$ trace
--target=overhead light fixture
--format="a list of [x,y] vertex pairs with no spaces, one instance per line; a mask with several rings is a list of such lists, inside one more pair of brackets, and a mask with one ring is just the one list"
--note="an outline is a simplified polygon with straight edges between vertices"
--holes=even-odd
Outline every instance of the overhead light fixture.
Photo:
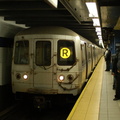
[[102,35],[100,31],[97,31],[97,35]]
[[102,37],[102,36],[98,36],[98,37],[101,41]]
[[[100,24],[100,22],[98,14],[97,6],[95,1],[91,2],[87,2],[86,0],[86,5],[88,9],[89,13],[89,17],[91,17],[93,21],[93,26],[95,26],[95,30],[97,33],[97,35],[99,39],[99,44],[103,46],[104,49],[104,47],[102,37],[101,29]],[[88,1],[89,1],[90,0],[88,0]]]
[[100,26],[100,23],[98,18],[94,18],[92,19],[93,21],[93,26]]
[[96,28],[96,32],[101,32],[101,27],[96,27],[95,30]]
[[89,17],[98,17],[98,13],[96,3],[94,2],[86,2],[86,5],[88,9],[89,13]]
[[52,6],[52,7],[57,8],[58,4],[58,0],[44,0],[45,2]]
[[99,45],[100,45],[104,48],[103,40],[99,40]]
[[101,40],[99,40],[99,44],[102,44],[103,41]]

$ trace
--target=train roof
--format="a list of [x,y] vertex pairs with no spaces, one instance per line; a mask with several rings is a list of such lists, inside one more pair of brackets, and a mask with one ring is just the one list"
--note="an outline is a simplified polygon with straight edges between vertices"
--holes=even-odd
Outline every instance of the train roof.
[[75,32],[69,29],[64,27],[60,27],[54,26],[55,27],[46,26],[44,27],[37,27],[29,28],[19,32],[17,35],[28,35],[32,34],[30,35],[37,34],[50,34],[65,35],[75,36],[79,35]]

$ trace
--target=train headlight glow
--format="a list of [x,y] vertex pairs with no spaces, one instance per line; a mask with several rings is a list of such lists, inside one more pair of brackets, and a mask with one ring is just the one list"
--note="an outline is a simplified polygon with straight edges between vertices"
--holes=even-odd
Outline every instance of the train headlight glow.
[[61,82],[65,79],[65,76],[63,75],[59,75],[58,77],[58,81]]
[[28,75],[26,74],[24,74],[23,77],[24,80],[27,80],[28,79]]

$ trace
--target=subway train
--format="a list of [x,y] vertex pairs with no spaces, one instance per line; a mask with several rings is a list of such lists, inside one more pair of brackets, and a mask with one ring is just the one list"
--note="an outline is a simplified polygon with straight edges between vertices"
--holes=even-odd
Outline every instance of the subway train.
[[13,54],[12,61],[12,89],[13,93],[17,94],[20,93],[26,93],[34,95],[71,95],[75,96],[79,94],[81,91],[82,87],[88,79],[91,73],[95,67],[99,60],[103,54],[104,50],[73,31],[67,28],[61,27],[52,27],[48,26],[50,27],[39,27],[29,28],[22,31],[17,34],[16,34],[14,42]]

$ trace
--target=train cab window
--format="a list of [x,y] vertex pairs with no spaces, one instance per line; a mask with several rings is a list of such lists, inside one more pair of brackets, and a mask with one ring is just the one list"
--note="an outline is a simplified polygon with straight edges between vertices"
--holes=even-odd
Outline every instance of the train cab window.
[[75,62],[75,49],[74,42],[72,41],[63,40],[59,40],[58,43],[58,48],[57,61],[58,65],[73,65]]
[[37,41],[36,44],[36,58],[35,56],[36,60],[35,58],[36,65],[43,66],[50,66],[51,64],[51,42],[49,41]]
[[29,42],[26,40],[22,41],[17,41],[15,44],[15,50],[14,63],[17,64],[29,64]]

